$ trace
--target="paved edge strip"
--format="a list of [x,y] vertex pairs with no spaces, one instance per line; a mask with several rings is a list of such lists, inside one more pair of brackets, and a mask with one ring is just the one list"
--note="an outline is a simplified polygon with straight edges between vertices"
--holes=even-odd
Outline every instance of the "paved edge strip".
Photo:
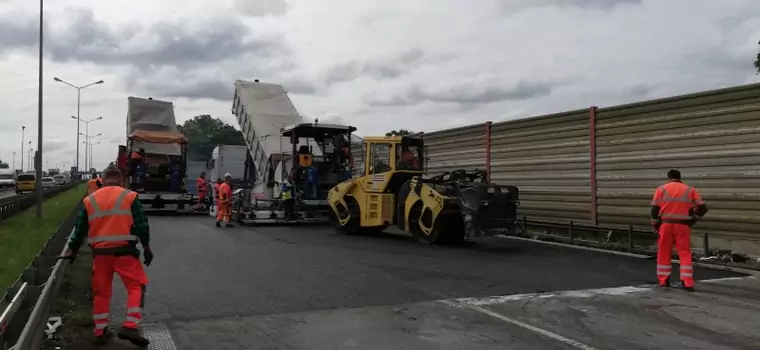
[[[596,248],[576,245],[564,243],[554,242],[522,237],[498,235],[496,237],[504,239],[509,239],[537,243],[541,244],[558,246],[576,249],[616,255],[642,259],[651,259],[652,257],[647,255]],[[723,265],[704,263],[697,261],[693,261],[692,265],[705,268],[735,272],[760,277],[760,271],[736,267]],[[679,264],[681,262],[675,258],[670,261],[675,264]]]
[[142,326],[144,336],[151,342],[147,349],[152,350],[177,350],[176,345],[166,325],[162,323],[149,323]]
[[552,332],[520,321],[501,314],[475,305],[460,301],[455,300],[453,301],[443,301],[441,302],[452,307],[467,308],[479,312],[497,319],[514,325],[528,330],[546,337],[583,350],[596,350],[596,348]]
[[[442,304],[457,308],[466,308],[492,317],[511,324],[525,329],[576,348],[586,350],[596,350],[596,348],[578,341],[568,338],[545,329],[540,328],[482,307],[483,306],[498,304],[510,301],[518,301],[532,299],[563,297],[585,298],[602,295],[614,295],[618,296],[631,294],[646,291],[654,290],[656,286],[652,284],[646,285],[628,286],[566,291],[498,296],[478,298],[464,298],[444,300],[438,301]],[[758,277],[752,276],[746,276],[742,277],[734,277],[703,280],[699,283],[719,283],[729,281],[748,279],[755,279]]]

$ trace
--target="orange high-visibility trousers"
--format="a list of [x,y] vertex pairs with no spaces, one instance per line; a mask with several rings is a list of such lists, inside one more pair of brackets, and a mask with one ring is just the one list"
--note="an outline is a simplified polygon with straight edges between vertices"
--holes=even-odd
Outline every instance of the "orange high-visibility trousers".
[[668,279],[671,273],[671,260],[673,245],[675,241],[676,250],[679,256],[680,266],[680,277],[685,287],[693,287],[694,283],[692,261],[692,256],[690,244],[691,234],[691,229],[688,225],[671,223],[662,223],[659,229],[658,249],[657,260],[657,276],[660,284],[663,285]]
[[232,207],[231,203],[219,203],[219,204],[217,208],[217,215],[216,219],[218,222],[225,221],[225,223],[230,223],[231,219],[231,213]]
[[94,297],[93,302],[93,309],[94,333],[96,337],[102,335],[109,322],[109,310],[112,293],[113,276],[116,272],[124,284],[127,291],[127,314],[122,326],[128,328],[137,329],[142,321],[142,310],[144,306],[144,296],[147,283],[147,277],[139,258],[132,256],[96,255],[93,262],[92,288]]

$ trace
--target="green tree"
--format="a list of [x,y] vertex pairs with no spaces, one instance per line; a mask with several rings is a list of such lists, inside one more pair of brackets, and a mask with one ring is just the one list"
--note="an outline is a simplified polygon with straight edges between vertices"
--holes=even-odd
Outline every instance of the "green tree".
[[218,118],[214,118],[209,115],[198,115],[184,122],[178,129],[188,138],[188,159],[204,161],[210,158],[214,148],[218,145],[245,145],[245,141],[242,132]]
[[[756,57],[756,60],[754,61],[754,65],[756,69],[758,74],[760,74],[760,53],[759,51]],[[758,42],[758,45],[760,45],[760,42]]]
[[10,167],[9,164],[1,160],[0,161],[0,169],[8,169]]
[[397,131],[398,130],[393,130],[389,132],[386,133],[385,136],[399,135],[400,136],[415,134],[415,132],[405,129],[400,129]]

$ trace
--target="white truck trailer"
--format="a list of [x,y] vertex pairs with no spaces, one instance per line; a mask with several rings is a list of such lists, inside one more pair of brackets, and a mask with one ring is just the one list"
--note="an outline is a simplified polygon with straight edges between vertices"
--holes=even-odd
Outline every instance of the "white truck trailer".
[[[187,159],[186,150],[187,138],[178,131],[172,102],[133,97],[129,97],[126,126],[127,136],[127,146],[120,148],[119,158],[125,159],[123,172],[127,175],[127,187],[140,193],[138,197],[146,210],[189,211],[197,200],[186,188],[187,174],[186,175]],[[145,161],[142,165],[132,161],[131,156],[132,152],[143,152]]]

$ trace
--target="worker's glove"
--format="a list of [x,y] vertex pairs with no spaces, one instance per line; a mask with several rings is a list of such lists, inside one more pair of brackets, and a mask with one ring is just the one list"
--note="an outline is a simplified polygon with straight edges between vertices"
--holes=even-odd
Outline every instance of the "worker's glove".
[[659,234],[660,223],[659,220],[654,220],[652,221],[651,222],[652,232],[656,234]]
[[145,248],[144,252],[143,253],[144,261],[144,265],[146,266],[150,266],[154,257],[154,256],[150,248]]
[[73,251],[67,249],[67,251],[61,255],[57,257],[57,260],[69,260],[72,265],[75,260],[77,255],[77,252]]

